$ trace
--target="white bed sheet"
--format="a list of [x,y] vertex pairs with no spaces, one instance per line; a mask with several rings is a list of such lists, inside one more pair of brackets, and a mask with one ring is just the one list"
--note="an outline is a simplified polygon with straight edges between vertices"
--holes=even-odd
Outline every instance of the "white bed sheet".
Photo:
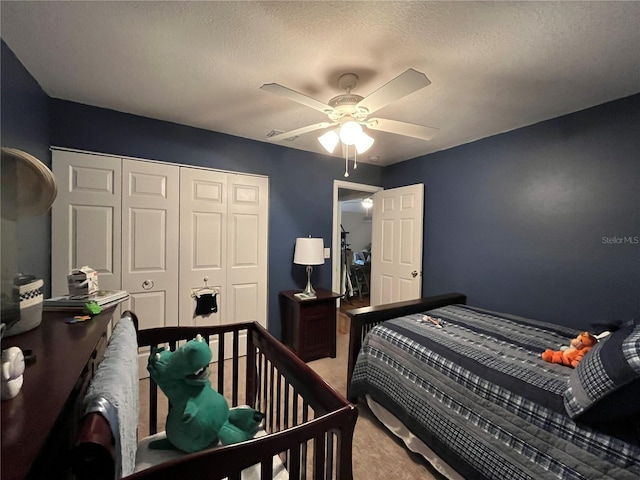
[[[151,441],[167,438],[165,431],[146,437],[139,442],[137,451],[135,473],[170,460],[181,458],[187,454],[178,450],[154,450],[147,448]],[[289,476],[279,456],[275,455],[273,458],[273,480],[288,480]],[[260,471],[260,464],[256,464],[242,471],[241,476],[242,480],[258,480],[261,478]],[[266,435],[265,431],[260,429],[253,438],[257,438]]]

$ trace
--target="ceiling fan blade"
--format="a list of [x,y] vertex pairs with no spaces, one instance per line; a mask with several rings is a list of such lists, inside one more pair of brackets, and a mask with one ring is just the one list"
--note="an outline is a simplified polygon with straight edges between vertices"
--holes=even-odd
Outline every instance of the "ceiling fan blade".
[[321,102],[320,101],[296,91],[275,83],[268,84],[265,84],[260,87],[262,90],[279,95],[302,104],[326,114],[332,113],[335,110],[330,106]]
[[410,68],[378,89],[358,103],[356,107],[363,107],[367,109],[370,114],[389,104],[403,97],[431,84],[431,81],[422,73]]
[[267,138],[268,141],[275,142],[288,139],[292,137],[298,136],[307,133],[329,127],[336,124],[330,122],[323,122],[319,123],[310,125],[286,132],[281,133]]
[[419,125],[415,124],[380,118],[373,118],[375,119],[370,119],[364,124],[369,128],[373,130],[377,130],[416,138],[424,140],[431,140],[439,130],[438,128]]

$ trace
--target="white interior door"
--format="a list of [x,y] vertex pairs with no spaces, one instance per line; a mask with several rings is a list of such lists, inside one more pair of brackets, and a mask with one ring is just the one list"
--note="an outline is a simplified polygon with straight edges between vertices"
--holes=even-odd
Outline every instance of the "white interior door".
[[52,170],[58,184],[58,194],[52,208],[52,296],[64,295],[68,293],[67,276],[72,269],[86,265],[90,266],[99,272],[99,288],[112,290],[120,289],[121,275],[121,252],[120,248],[121,226],[121,158],[56,150],[52,154]]
[[249,321],[256,321],[266,328],[267,312],[268,202],[269,185],[267,177],[257,177],[244,175],[228,174],[228,211],[227,224],[228,234],[226,303],[227,312],[222,316],[224,323],[235,323]]
[[[180,211],[180,325],[220,325],[221,312],[226,311],[226,274],[225,269],[227,258],[227,173],[191,168],[181,168]],[[196,300],[192,295],[206,287],[219,293],[216,297],[218,312],[206,316],[195,315]]]
[[[122,181],[123,185],[122,206],[122,288],[131,295],[122,308],[130,309],[136,313],[139,319],[141,329],[178,325],[178,267],[179,203],[179,167],[148,162],[144,162],[124,159],[123,164]],[[141,376],[146,376],[147,352],[141,352],[139,359],[139,364]]]
[[422,270],[424,191],[423,183],[409,186],[380,191],[373,195],[374,205],[372,231],[372,255],[371,290],[370,297],[372,306],[420,298],[422,285]]

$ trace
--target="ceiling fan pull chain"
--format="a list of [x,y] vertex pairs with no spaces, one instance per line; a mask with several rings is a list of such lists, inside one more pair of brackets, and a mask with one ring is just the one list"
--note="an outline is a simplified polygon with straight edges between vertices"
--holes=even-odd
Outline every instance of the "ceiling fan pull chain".
[[348,146],[347,144],[345,151],[345,170],[344,177],[349,177],[348,168]]
[[354,145],[354,170],[357,169],[357,150]]

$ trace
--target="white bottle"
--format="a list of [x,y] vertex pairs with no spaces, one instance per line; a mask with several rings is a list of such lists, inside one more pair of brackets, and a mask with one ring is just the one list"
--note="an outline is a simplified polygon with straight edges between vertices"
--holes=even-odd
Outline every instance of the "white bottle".
[[24,354],[19,347],[11,347],[2,351],[1,380],[1,400],[7,400],[13,398],[19,393],[23,383],[23,375],[25,368]]

